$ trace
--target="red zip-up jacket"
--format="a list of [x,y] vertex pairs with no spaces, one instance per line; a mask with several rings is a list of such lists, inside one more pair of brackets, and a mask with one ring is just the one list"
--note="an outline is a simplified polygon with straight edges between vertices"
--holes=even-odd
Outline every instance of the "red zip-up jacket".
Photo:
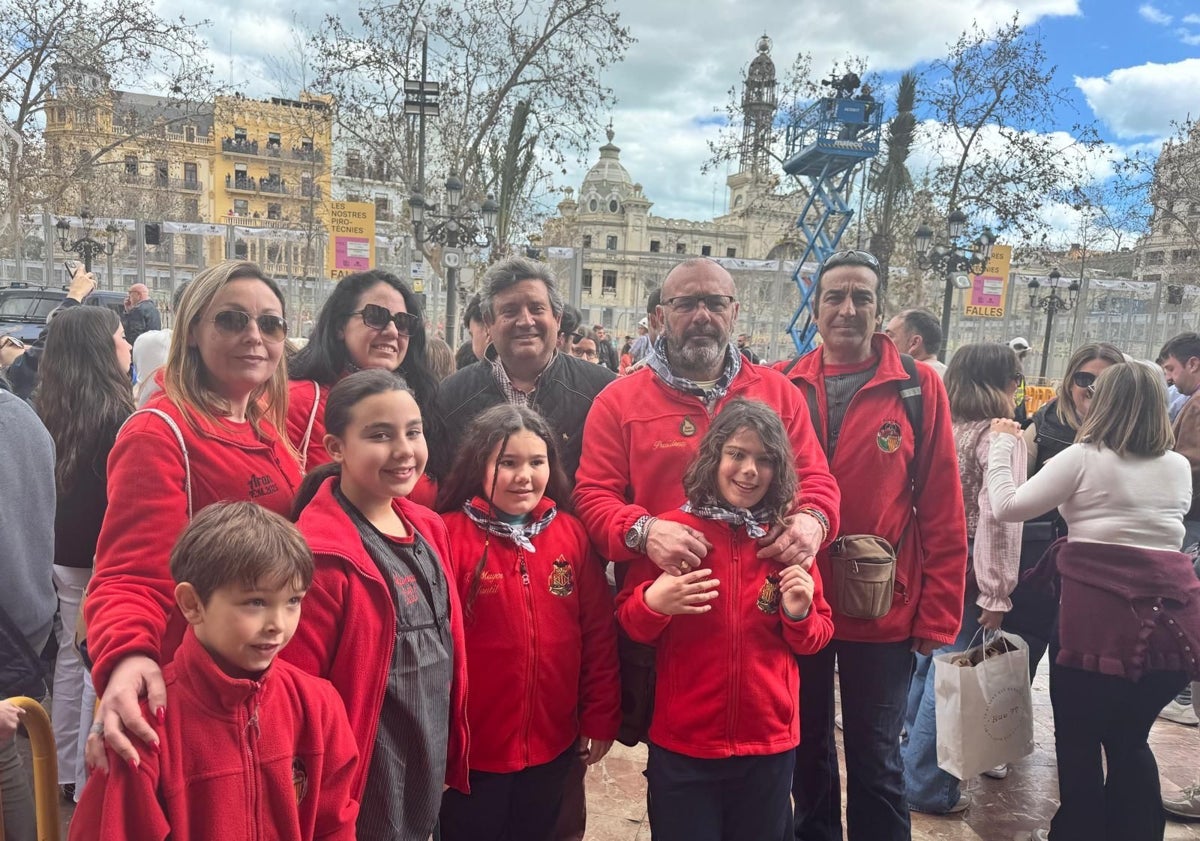
[[[461,601],[466,605],[475,568],[488,541],[488,554],[480,586],[466,623],[468,674],[473,693],[467,709],[472,737],[470,761],[471,769],[504,774],[553,761],[582,734],[590,739],[611,741],[616,737],[620,716],[620,685],[612,604],[600,559],[594,555],[580,521],[560,510],[546,530],[531,539],[536,551],[529,554],[508,538],[487,534],[461,511],[442,515],[450,535]],[[538,520],[555,504],[545,496],[530,516]],[[489,503],[477,498],[478,508],[486,511]]]
[[[108,458],[108,505],[96,546],[96,570],[90,582],[85,609],[88,631],[88,650],[95,664],[92,673],[98,695],[102,695],[113,667],[128,655],[145,654],[165,666],[171,659],[187,625],[174,600],[175,583],[167,566],[171,549],[188,522],[184,455],[174,434],[162,418],[148,413],[131,417],[119,434]],[[262,437],[248,423],[212,422],[160,395],[147,404],[173,418],[186,443],[194,514],[217,501],[252,501],[287,518],[301,477],[297,465],[271,424],[261,420]]]
[[164,725],[155,724],[162,751],[151,750],[134,740],[140,751],[140,766],[134,770],[109,750],[109,772],[90,776],[70,825],[70,841],[209,841],[213,839],[239,839],[243,841],[310,841],[314,839],[353,841],[358,805],[351,792],[358,754],[341,700],[331,685],[278,660],[257,680],[235,679],[224,673],[190,631],[165,669],[168,712]]
[[[396,637],[396,614],[389,587],[362,543],[354,524],[332,495],[338,478],[327,479],[300,515],[297,525],[313,552],[316,564],[314,580],[303,602],[303,617],[293,639],[280,656],[310,673],[329,679],[341,694],[359,747],[360,761],[352,790],[356,799],[362,794],[373,750]],[[461,606],[456,588],[449,586],[454,679],[451,686],[446,784],[468,793],[467,665]],[[395,510],[437,553],[449,583],[454,581],[452,554],[445,526],[436,513],[400,497],[392,502]]]
[[633,562],[617,600],[619,622],[633,641],[656,646],[656,684],[654,714],[649,733],[652,743],[691,757],[708,759],[780,753],[799,745],[799,673],[794,655],[814,654],[833,638],[831,611],[824,598],[819,572],[813,567],[814,597],[807,617],[795,622],[784,614],[778,588],[771,578],[783,569],[779,564],[755,557],[760,546],[742,529],[675,510],[661,515],[663,519],[685,524],[701,531],[714,547],[703,561],[720,583],[710,612],[673,616],[657,613],[646,604],[645,591],[663,572],[645,557]]
[[[914,457],[914,434],[898,390],[907,378],[898,350],[887,336],[878,332],[872,339],[872,349],[878,366],[873,376],[852,399],[845,415],[831,467],[843,494],[840,534],[870,534],[882,537],[898,548],[894,603],[887,615],[875,620],[854,619],[834,612],[835,638],[860,642],[895,642],[916,636],[949,645],[957,635],[963,612],[967,551],[966,524],[949,404],[941,378],[930,366],[918,365],[923,399],[923,434],[915,476],[918,494],[914,499],[908,469]],[[800,390],[815,388],[822,429],[829,429],[824,378],[830,371],[819,348],[803,357],[788,375]],[[817,563],[825,580],[830,580],[827,548],[818,555]],[[867,364],[835,370],[844,373],[865,369]]]
[[780,373],[764,367],[744,363],[725,395],[714,406],[711,414],[701,399],[668,386],[649,368],[639,369],[609,384],[595,399],[584,428],[583,452],[576,476],[575,508],[602,557],[615,561],[629,561],[641,556],[625,546],[625,534],[639,517],[678,509],[685,501],[681,480],[713,418],[730,399],[743,398],[760,401],[775,409],[783,422],[794,451],[799,488],[796,508],[812,506],[822,512],[829,521],[829,540],[837,533],[841,496],[810,423],[802,396]]
[[[286,425],[288,437],[295,448],[300,452],[312,413],[317,384],[312,380],[290,380],[289,385],[289,399]],[[306,452],[302,453],[305,457],[305,470],[310,473],[314,468],[332,461],[325,448],[323,441],[326,431],[324,418],[327,399],[332,386],[323,384],[316,400],[317,408]],[[422,473],[408,499],[432,509],[437,495],[437,482]]]

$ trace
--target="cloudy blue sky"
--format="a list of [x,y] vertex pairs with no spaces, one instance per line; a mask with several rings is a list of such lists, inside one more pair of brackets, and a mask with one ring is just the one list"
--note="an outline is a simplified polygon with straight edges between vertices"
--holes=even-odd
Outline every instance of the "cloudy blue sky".
[[[1066,131],[1073,123],[1095,120],[1113,158],[1132,148],[1154,148],[1171,130],[1171,122],[1200,111],[1200,2],[1192,0],[962,0],[768,0],[612,0],[637,41],[606,79],[619,101],[612,117],[624,164],[654,203],[654,214],[700,219],[724,210],[724,173],[705,175],[699,171],[718,128],[716,117],[754,52],[754,43],[765,31],[774,41],[773,57],[782,70],[800,50],[812,51],[818,71],[851,54],[867,56],[872,70],[889,82],[908,69],[921,70],[975,20],[987,28],[1019,15],[1023,24],[1039,31],[1056,66],[1058,82],[1071,90],[1075,110],[1063,109],[1058,128]],[[326,11],[350,12],[347,4],[316,0],[299,11],[281,0],[264,0],[251,4],[231,0],[211,0],[202,10],[214,23],[208,31],[214,59],[228,78],[254,95],[270,76],[263,60],[270,51],[286,49],[293,12],[302,24],[315,24]],[[590,161],[584,160],[561,183],[577,187]],[[195,11],[180,0],[161,0],[162,12]],[[1069,214],[1058,221],[1064,229],[1070,226]]]

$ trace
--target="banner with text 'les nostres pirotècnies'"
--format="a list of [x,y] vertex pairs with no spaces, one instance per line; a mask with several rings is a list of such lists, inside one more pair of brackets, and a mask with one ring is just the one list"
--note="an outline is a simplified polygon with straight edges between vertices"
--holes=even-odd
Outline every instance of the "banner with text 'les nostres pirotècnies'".
[[375,265],[375,207],[372,203],[335,201],[330,203],[330,240],[327,252],[327,272],[331,279],[338,280],[352,273],[369,270]]
[[993,248],[984,272],[971,276],[972,284],[965,297],[964,316],[999,319],[1005,316],[1012,250],[1010,245],[996,244]]

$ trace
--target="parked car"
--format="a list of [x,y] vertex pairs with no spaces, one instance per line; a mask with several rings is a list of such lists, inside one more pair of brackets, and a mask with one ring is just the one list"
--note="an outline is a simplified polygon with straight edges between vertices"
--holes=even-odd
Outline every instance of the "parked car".
[[[27,343],[35,341],[45,326],[49,315],[66,296],[67,288],[47,287],[18,282],[0,284],[0,336],[11,335]],[[120,316],[124,311],[125,292],[96,290],[83,301],[84,305],[107,306]]]

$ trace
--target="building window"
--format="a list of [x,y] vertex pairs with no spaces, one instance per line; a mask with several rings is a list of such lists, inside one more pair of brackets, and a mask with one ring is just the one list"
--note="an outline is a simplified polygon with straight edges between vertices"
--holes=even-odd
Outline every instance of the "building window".
[[155,186],[160,187],[166,187],[169,183],[169,163],[165,160],[158,160],[155,164]]
[[364,178],[364,168],[363,161],[359,152],[355,151],[348,151],[346,158],[346,176],[354,178]]
[[244,199],[234,199],[234,214],[240,216],[247,216],[249,213],[248,200]]
[[1162,278],[1162,274],[1149,274],[1147,275],[1143,275],[1142,280],[1143,282],[1152,283],[1156,283],[1161,282]]
[[606,236],[606,250],[617,250],[617,236],[613,235]]
[[686,254],[686,244],[682,242],[678,242],[675,249],[677,254]]
[[592,248],[592,235],[588,234],[584,234],[582,239],[584,248]]
[[620,206],[618,200],[615,198],[610,198],[608,206],[609,212],[614,214],[618,212]]
[[184,163],[183,167],[184,185],[185,189],[199,189],[198,172],[198,168],[196,163]]
[[281,220],[282,216],[280,203],[268,203],[267,208],[267,218],[271,220]]
[[385,195],[376,195],[374,199],[376,220],[379,221],[390,222],[392,218],[390,206],[390,199]]
[[186,142],[196,142],[196,130],[195,126],[189,125],[185,127],[185,138]]
[[246,241],[238,238],[235,242],[234,254],[236,258],[244,260],[248,258],[248,245]]
[[268,140],[267,147],[277,149],[281,147],[281,137],[279,133],[275,132],[270,132],[268,135]]
[[351,193],[347,194],[346,201],[352,203],[356,203],[361,201],[361,197],[357,194]]
[[598,210],[599,204],[597,199],[593,197],[589,200],[588,207],[590,212],[594,213]]
[[653,253],[657,253],[661,251],[661,244],[659,240],[651,240],[649,250]]
[[1161,251],[1154,251],[1146,253],[1146,265],[1163,265],[1165,262],[1165,252]]
[[1195,249],[1174,249],[1171,256],[1174,263],[1192,261],[1195,257]]
[[726,250],[726,258],[736,258],[736,247],[728,247]]
[[711,256],[712,252],[712,248],[711,245],[702,245],[701,250],[701,256]]
[[185,236],[184,261],[186,265],[198,265],[201,250],[200,246],[201,240],[200,236],[190,235]]
[[587,294],[592,294],[592,269],[582,269],[581,278],[582,291]]
[[306,174],[301,176],[301,196],[306,197],[311,197],[315,196],[319,197],[319,193],[314,190],[312,179],[310,175]]
[[135,176],[138,174],[138,159],[136,155],[126,155],[124,159],[125,173],[126,175]]
[[245,128],[235,127],[234,132],[234,138],[235,142],[245,142],[247,139],[247,132]]
[[602,294],[607,294],[616,295],[617,273],[615,270],[604,270],[602,276]]
[[314,147],[313,144],[313,140],[310,138],[302,138],[300,146],[302,152],[311,153]]

